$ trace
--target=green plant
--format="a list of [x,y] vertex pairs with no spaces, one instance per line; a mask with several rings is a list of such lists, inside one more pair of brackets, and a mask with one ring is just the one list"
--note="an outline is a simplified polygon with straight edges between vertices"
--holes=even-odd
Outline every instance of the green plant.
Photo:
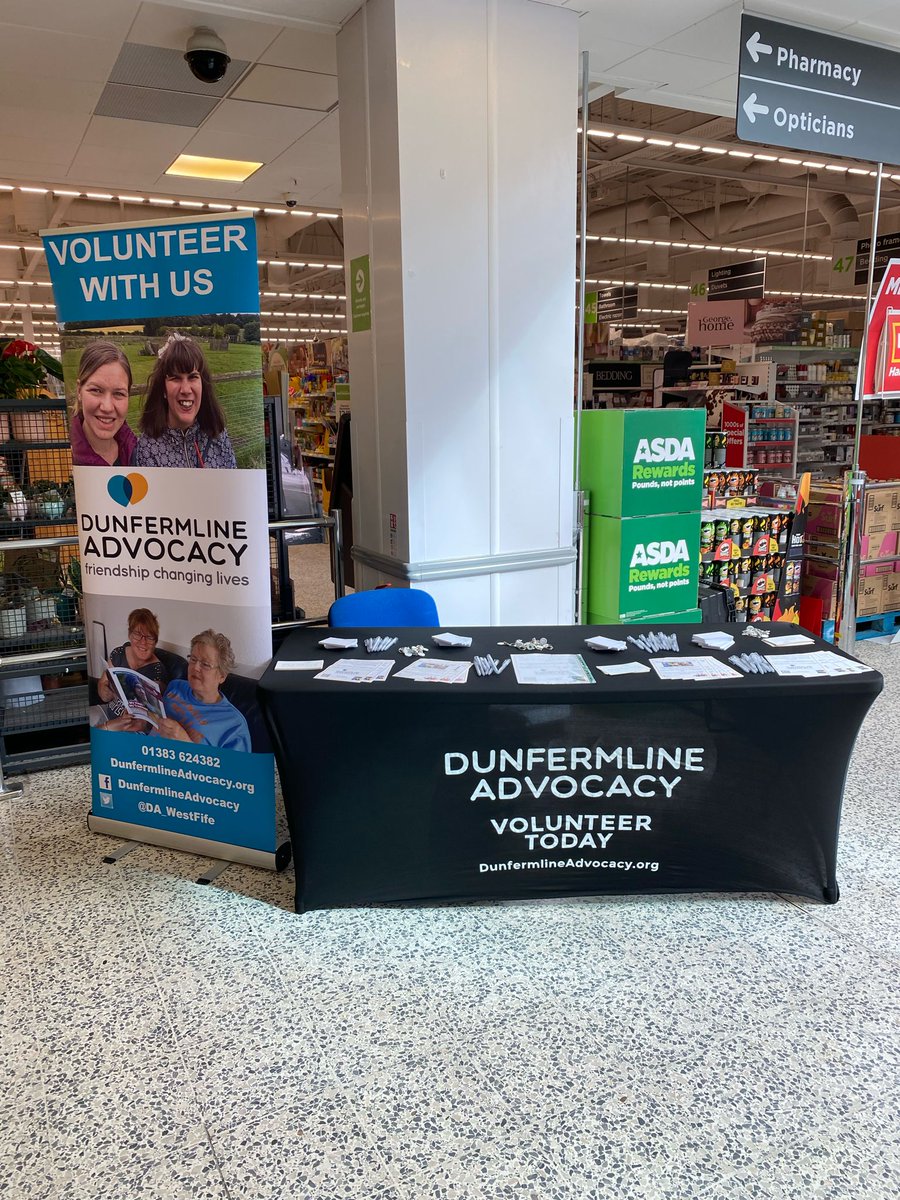
[[28,495],[32,498],[37,498],[45,495],[49,493],[56,493],[56,498],[59,498],[59,484],[53,480],[42,479],[34,481],[30,486]]

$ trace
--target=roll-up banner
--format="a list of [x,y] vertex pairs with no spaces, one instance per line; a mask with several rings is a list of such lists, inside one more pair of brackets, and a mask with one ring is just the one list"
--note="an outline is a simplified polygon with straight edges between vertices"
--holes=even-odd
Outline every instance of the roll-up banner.
[[92,805],[89,826],[100,832],[274,868],[286,857],[276,846],[273,758],[256,697],[256,682],[271,657],[271,607],[256,235],[252,216],[227,215],[49,231],[42,234],[58,312],[70,423],[91,698]]

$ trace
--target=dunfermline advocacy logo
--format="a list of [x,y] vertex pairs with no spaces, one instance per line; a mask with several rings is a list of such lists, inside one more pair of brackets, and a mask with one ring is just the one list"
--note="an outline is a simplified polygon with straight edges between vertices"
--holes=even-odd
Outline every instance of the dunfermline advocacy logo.
[[108,493],[112,500],[123,507],[139,503],[146,495],[148,491],[148,484],[144,476],[137,473],[131,473],[127,475],[115,475],[110,478],[107,487]]

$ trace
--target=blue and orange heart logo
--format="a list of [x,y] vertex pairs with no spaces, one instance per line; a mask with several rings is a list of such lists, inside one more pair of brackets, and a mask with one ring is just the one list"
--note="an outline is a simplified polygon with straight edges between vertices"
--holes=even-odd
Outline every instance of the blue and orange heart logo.
[[107,489],[109,495],[113,501],[124,507],[137,504],[148,494],[148,483],[142,475],[135,473],[131,473],[124,476],[120,475],[111,477],[108,482]]

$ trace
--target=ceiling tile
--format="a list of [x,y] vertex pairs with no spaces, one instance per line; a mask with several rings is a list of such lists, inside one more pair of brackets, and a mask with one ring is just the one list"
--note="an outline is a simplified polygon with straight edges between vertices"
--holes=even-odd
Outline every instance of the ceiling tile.
[[64,163],[68,165],[76,146],[68,139],[34,138],[26,134],[5,131],[2,140],[3,154],[2,164],[4,171],[9,160],[35,165]]
[[68,177],[79,180],[85,187],[95,183],[113,191],[124,190],[130,187],[149,188],[170,163],[177,153],[170,154],[157,152],[149,153],[138,143],[132,143],[131,147],[121,147],[112,154],[109,147],[82,145],[72,159]]
[[615,74],[670,85],[682,91],[689,91],[721,78],[727,73],[720,61],[709,62],[701,58],[692,58],[655,49],[643,51],[631,58],[618,63],[615,68]]
[[736,108],[736,101],[738,81],[736,71],[722,79],[696,89],[696,94],[716,99],[730,101]]
[[283,17],[286,24],[293,22],[314,21],[337,26],[361,7],[362,0],[240,0],[243,11],[264,13],[270,16]]
[[333,74],[337,75],[336,48],[336,37],[331,34],[318,33],[290,28],[282,31],[260,58],[260,62],[270,65]]
[[107,39],[124,38],[140,6],[140,0],[81,0],[77,3],[61,3],[57,0],[3,0],[2,9],[3,23],[47,32],[76,34],[82,37]]
[[848,36],[893,47],[900,45],[900,7],[890,10],[890,15],[872,17],[878,20],[879,24],[861,23],[851,25],[841,32]]
[[581,0],[580,7],[590,10],[578,21],[582,47],[600,53],[605,40],[611,34],[617,39],[640,46],[650,47],[720,10],[726,0],[679,0],[664,4],[657,0],[632,0],[626,3],[610,0]]
[[170,124],[149,124],[100,116],[96,116],[90,121],[83,138],[83,145],[118,150],[139,146],[142,153],[174,157],[194,135],[194,131],[188,127]]
[[24,65],[33,63],[42,75],[73,80],[106,81],[120,48],[120,41],[87,37],[61,33],[48,36],[46,32],[9,25],[0,25],[0,73],[21,71]]
[[[268,21],[259,21],[244,17],[225,15],[222,10],[206,11],[201,7],[190,8],[186,5],[178,6],[144,2],[141,6],[137,17],[129,33],[129,41],[176,50],[183,54],[187,40],[197,26],[205,25],[212,28],[225,43],[229,56],[254,61],[277,36],[280,30],[279,24]],[[247,10],[248,4],[242,3],[241,8]]]
[[604,38],[602,42],[595,47],[589,47],[582,41],[582,48],[590,50],[590,66],[591,74],[611,68],[620,62],[637,54],[643,47],[638,45]]
[[[42,162],[38,173],[32,160],[18,158],[11,154],[8,157],[5,153],[0,163],[0,176],[7,181],[21,180],[45,185],[49,182],[64,180],[69,166],[70,148],[58,147],[61,155],[55,161],[49,160]],[[64,150],[66,157],[61,157]]]
[[290,139],[209,130],[204,127],[184,146],[184,152],[192,155],[225,158],[247,161],[257,161],[268,162],[283,152],[290,143]]
[[120,118],[138,122],[159,123],[197,128],[212,111],[219,99],[214,96],[189,95],[184,93],[110,83],[105,88],[95,108],[95,115],[111,118]]
[[735,67],[739,59],[741,9],[734,4],[655,45],[657,49],[720,62]]
[[301,108],[327,110],[337,103],[337,81],[335,76],[305,71],[258,65],[252,68],[232,94],[234,98],[286,105]]
[[261,104],[242,100],[226,99],[221,102],[203,125],[203,129],[229,133],[258,135],[261,129],[268,136],[296,139],[302,136],[323,119],[323,114],[317,110],[308,110],[269,104]]
[[21,72],[0,72],[0,108],[19,105],[26,100],[31,111],[81,112],[89,116],[103,88],[102,81],[73,80],[57,76],[53,77]]
[[91,119],[87,112],[35,111],[27,107],[4,106],[3,115],[3,145],[5,150],[8,133],[23,134],[34,139],[45,139],[70,145],[72,153],[78,145]]

